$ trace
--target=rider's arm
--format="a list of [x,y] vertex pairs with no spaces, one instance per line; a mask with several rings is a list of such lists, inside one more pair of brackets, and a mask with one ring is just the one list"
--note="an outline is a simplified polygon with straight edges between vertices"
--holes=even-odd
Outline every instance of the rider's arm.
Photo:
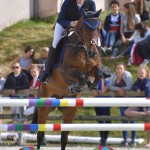
[[66,27],[64,28],[70,27],[70,25],[71,21],[67,19],[68,14],[67,16],[67,14],[70,12],[67,12],[68,8],[68,1],[64,1],[64,3],[62,5],[61,10],[58,16],[58,24],[59,22],[61,26]]
[[91,6],[91,11],[96,12],[96,5],[94,1],[92,0],[90,4]]

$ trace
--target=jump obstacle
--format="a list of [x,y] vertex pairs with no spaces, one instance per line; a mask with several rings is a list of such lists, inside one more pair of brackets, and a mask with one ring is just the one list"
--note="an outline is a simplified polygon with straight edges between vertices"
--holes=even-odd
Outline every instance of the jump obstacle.
[[[110,98],[112,97],[106,98],[95,98],[75,98],[77,99],[69,98],[60,99],[50,98],[42,98],[22,99],[12,98],[2,97],[0,100],[0,106],[12,106],[16,107],[23,106],[34,106],[41,107],[43,106],[60,107],[88,107],[100,106],[121,107],[125,106],[130,107],[149,107],[150,105],[150,98]],[[131,131],[145,131],[150,130],[150,123],[140,124],[142,123],[138,124],[0,124],[0,131],[88,131],[124,131],[122,130]]]
[[44,106],[59,107],[92,107],[97,106],[95,107],[102,106],[119,107],[150,107],[150,98],[110,98],[112,97],[106,98],[69,98],[60,99],[50,98],[40,98],[24,99],[10,98],[6,98],[2,97],[0,100],[0,106],[16,106],[14,107],[21,106],[35,106],[40,107]]

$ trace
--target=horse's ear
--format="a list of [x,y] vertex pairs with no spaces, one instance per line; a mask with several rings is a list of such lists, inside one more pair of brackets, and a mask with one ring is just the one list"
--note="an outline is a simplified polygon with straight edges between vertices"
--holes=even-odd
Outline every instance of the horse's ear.
[[85,18],[88,16],[87,12],[82,9],[81,11],[81,15],[84,19]]
[[101,9],[93,15],[95,16],[93,17],[99,18],[100,15],[102,11],[102,9]]

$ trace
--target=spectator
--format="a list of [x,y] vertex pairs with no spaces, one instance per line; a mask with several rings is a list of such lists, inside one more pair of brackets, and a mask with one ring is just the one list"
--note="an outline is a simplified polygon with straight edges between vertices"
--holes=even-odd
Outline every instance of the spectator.
[[145,0],[134,0],[133,3],[135,7],[136,11],[140,16],[142,22],[145,21],[149,20],[149,13],[146,7]]
[[[3,73],[1,69],[0,70],[0,91],[2,91],[6,80],[3,78]],[[1,115],[3,111],[3,107],[1,106],[0,106],[0,113]],[[1,131],[0,134],[0,143],[2,143],[1,135]],[[0,118],[0,124],[2,124],[2,120]]]
[[[4,113],[3,112],[3,108],[4,107],[0,106],[0,114]],[[0,134],[0,145],[2,142],[1,131]],[[0,124],[2,124],[2,120],[0,118]]]
[[[150,29],[145,26],[145,24],[141,23],[139,23],[135,25],[135,31],[133,39],[133,45],[130,47],[129,52],[131,53],[131,57],[130,57],[127,65],[129,66],[133,64],[131,63],[135,64],[139,64],[141,63],[143,65],[147,65],[149,63],[148,56],[149,50],[147,49],[149,48],[138,46],[142,44],[139,43],[143,43],[143,41],[150,37]],[[122,56],[124,55],[126,50],[124,51],[119,55],[123,55]]]
[[40,64],[44,64],[44,66],[47,60],[49,49],[48,47],[43,47],[40,51],[40,56],[37,60],[37,63]]
[[111,13],[106,16],[104,23],[104,28],[106,32],[105,39],[105,43],[104,47],[101,47],[102,50],[107,54],[107,53],[111,53],[112,51],[112,47],[113,47],[116,40],[116,39],[120,37],[120,26],[121,18],[122,14],[119,11],[119,5],[120,5],[118,1],[116,0],[114,0],[110,2]]
[[149,13],[150,13],[150,0],[145,0],[145,4],[148,9]]
[[130,42],[133,37],[135,29],[135,25],[140,22],[141,22],[141,20],[138,14],[136,14],[135,8],[133,4],[131,3],[128,3],[124,4],[124,13],[126,14],[122,15],[121,19],[121,23],[120,28],[121,39],[118,39],[115,44],[113,50],[111,58],[112,59],[116,58],[117,54],[118,56],[119,49],[121,46],[123,44],[127,46],[131,45],[132,43]]
[[3,90],[4,84],[6,80],[3,78],[3,73],[1,69],[0,70],[0,91]]
[[[112,76],[109,83],[108,87],[110,91],[118,92],[116,93],[121,97],[125,97],[126,93],[125,92],[130,90],[132,86],[132,77],[131,73],[126,70],[126,68],[125,64],[121,63],[117,64],[115,73]],[[123,137],[124,141],[122,142],[122,146],[124,147],[128,145],[127,139],[128,137],[128,133],[127,131],[123,131]],[[131,146],[135,146],[136,145],[135,140],[136,136],[136,132],[134,131],[132,131],[132,135],[131,135],[132,137]],[[127,108],[128,107],[120,107],[120,110],[121,116],[124,116],[124,113]],[[123,123],[128,123],[128,121],[123,121]],[[131,121],[131,123],[136,123],[133,121]]]
[[31,74],[33,78],[31,81],[30,86],[30,90],[32,90],[39,89],[40,85],[40,83],[37,79],[39,75],[39,71],[40,71],[38,67],[32,67],[30,71]]
[[145,65],[149,64],[150,60],[149,62],[150,50],[150,29],[145,26],[144,25],[142,30],[142,26],[140,27],[141,26],[137,26],[137,30],[139,30],[139,32],[141,35],[142,37],[143,35],[143,40],[139,42],[138,42],[136,50],[138,55],[139,56],[141,57],[143,61],[142,61],[141,65]]
[[[37,97],[37,90],[39,89],[40,85],[40,83],[37,79],[39,75],[40,71],[40,70],[37,66],[33,66],[30,70],[30,72],[33,78],[31,81],[30,86],[30,91],[33,92],[34,92],[34,89],[36,93],[34,96],[34,94],[29,96],[33,97]],[[35,107],[34,106],[32,107],[28,107],[28,108],[24,110],[24,115],[28,116],[29,115],[33,114],[34,112]]]
[[32,78],[30,72],[29,71],[31,67],[32,63],[34,59],[34,55],[35,51],[31,46],[27,46],[24,51],[24,54],[20,56],[17,56],[13,62],[12,64],[16,63],[14,62],[19,62],[23,72],[26,74],[30,82]]
[[[145,97],[150,97],[150,72],[147,66],[140,66],[138,70],[138,75],[137,79],[133,85],[132,88],[132,90],[136,92],[136,96],[141,96],[143,91],[145,93]],[[140,107],[129,107],[127,110],[126,108],[125,115],[129,117],[144,116],[149,116],[150,114],[150,112],[148,112],[148,108]],[[147,144],[145,146],[146,148],[150,148],[150,131],[147,131]]]
[[116,70],[114,74],[112,76],[108,86],[109,88],[109,90],[113,91],[118,92],[118,95],[121,96],[125,96],[125,91],[127,91],[131,89],[132,83],[132,77],[131,73],[126,70],[126,67],[124,63],[118,63],[116,66]]
[[[93,92],[92,90],[93,96],[97,97],[101,97],[104,93],[108,91],[108,86],[107,86],[110,80],[110,78],[106,78],[108,79],[101,79],[101,80],[98,85],[98,91],[93,90]],[[95,107],[95,112],[97,116],[104,116],[102,115],[106,116],[110,116],[110,107]],[[110,131],[100,131],[100,138],[101,136],[100,142],[100,146],[106,146],[107,144],[107,140],[109,132]],[[99,121],[99,123],[111,123],[111,121]]]
[[6,81],[4,85],[4,89],[11,89],[13,90],[12,95],[15,95],[17,90],[25,89],[29,89],[29,82],[27,76],[22,72],[21,68],[20,63],[16,62],[12,64],[12,66],[13,72],[9,74],[7,78],[6,77]]
[[42,71],[45,67],[46,62],[47,64],[47,60],[49,49],[48,47],[43,47],[40,51],[40,55],[38,59],[36,59],[33,65],[34,66],[38,66],[42,68]]
[[[6,79],[6,81],[4,85],[4,90],[11,90],[11,92],[10,96],[16,96],[17,91],[20,90],[29,89],[29,82],[27,77],[26,74],[21,71],[21,68],[20,63],[16,62],[12,64],[12,68],[13,72],[10,73]],[[17,107],[11,107],[12,113],[13,114],[18,113],[19,108]]]

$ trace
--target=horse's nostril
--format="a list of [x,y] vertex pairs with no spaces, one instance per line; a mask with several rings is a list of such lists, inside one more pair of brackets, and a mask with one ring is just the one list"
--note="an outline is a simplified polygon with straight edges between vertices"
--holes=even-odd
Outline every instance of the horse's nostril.
[[97,52],[95,51],[89,51],[88,53],[91,58],[94,58],[97,54]]
[[94,39],[92,39],[91,42],[91,44],[96,44],[96,40]]

